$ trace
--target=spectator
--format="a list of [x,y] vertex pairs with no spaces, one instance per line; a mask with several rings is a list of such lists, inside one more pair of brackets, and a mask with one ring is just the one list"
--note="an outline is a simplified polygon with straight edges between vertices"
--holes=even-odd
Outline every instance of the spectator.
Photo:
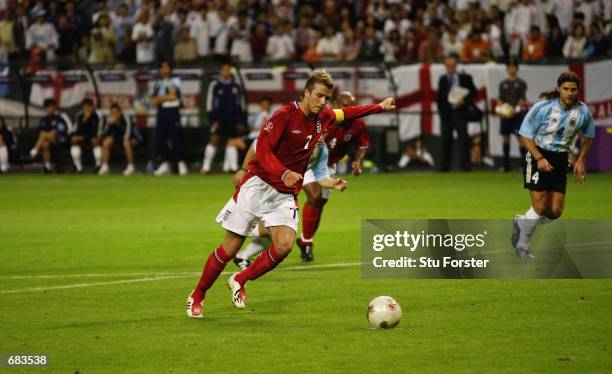
[[174,61],[174,50],[173,46],[174,38],[174,25],[171,19],[171,15],[172,7],[168,5],[165,9],[161,8],[158,11],[157,16],[157,20],[154,25],[153,28],[155,32],[155,58],[157,62],[162,61]]
[[486,39],[489,43],[491,47],[491,56],[497,60],[504,58],[504,53],[502,45],[502,39],[503,37],[501,29],[502,29],[501,20],[491,21],[489,20],[485,22]]
[[13,30],[15,26],[11,12],[0,10],[0,49],[4,49],[10,55],[14,55],[17,51],[17,47],[15,43],[15,39],[13,34]]
[[148,64],[154,62],[154,41],[153,43],[154,32],[153,28],[149,21],[149,15],[147,11],[141,10],[138,17],[138,21],[134,26],[131,37],[132,41],[136,43],[136,62],[140,64]]
[[300,19],[298,28],[296,29],[295,40],[296,50],[297,56],[301,56],[308,50],[310,46],[314,45],[316,38],[316,32],[311,26],[310,18],[306,17],[301,17]]
[[585,33],[584,26],[577,22],[574,26],[572,33],[567,39],[563,47],[563,56],[567,59],[582,59],[586,58],[586,49],[587,39]]
[[351,62],[357,59],[359,55],[361,48],[361,40],[355,38],[353,31],[349,29],[344,32],[343,37],[344,41],[341,48],[341,57],[343,61]]
[[588,57],[594,57],[605,56],[607,50],[610,42],[606,37],[599,23],[593,22],[588,28],[588,34],[587,53]]
[[320,56],[322,61],[337,61],[341,59],[342,40],[337,34],[333,26],[328,24],[325,28],[323,37],[318,41],[316,48],[316,53]]
[[124,42],[126,35],[129,41],[130,31],[132,27],[133,20],[129,15],[129,9],[126,3],[121,3],[115,11],[112,16],[112,26],[117,42],[115,46],[115,54],[118,56],[122,54],[124,49],[128,47]]
[[574,11],[574,2],[571,0],[550,0],[550,7],[548,13],[554,15],[559,22],[559,25],[562,31],[566,34],[570,32],[572,27],[572,23]]
[[383,56],[383,60],[388,63],[396,62],[400,60],[401,52],[401,42],[398,30],[392,30],[383,41],[380,48],[380,51]]
[[55,50],[58,45],[58,36],[55,28],[52,24],[45,21],[46,10],[39,8],[32,11],[36,21],[29,28],[26,35],[26,49],[35,50],[45,54],[46,61],[53,61],[55,57]]
[[546,43],[546,51],[547,57],[552,58],[559,58],[563,57],[563,53],[562,53],[565,42],[565,39],[562,31],[555,17],[552,16],[548,18],[549,29],[550,31]]
[[199,13],[199,16],[194,18],[190,25],[190,37],[194,39],[196,44],[197,52],[200,59],[204,59],[210,56],[210,41],[209,26],[207,18],[207,11],[206,7],[202,7]]
[[220,27],[218,31],[215,35],[215,40],[213,49],[215,58],[220,60],[224,60],[229,54],[229,44],[230,42],[229,33],[232,26],[236,21],[236,18],[232,16],[228,8],[227,7],[223,7],[218,11],[220,23]]
[[535,10],[528,0],[522,0],[513,7],[509,13],[506,13],[504,22],[506,29],[506,34],[509,38],[510,46],[510,56],[519,56],[521,51],[521,47],[529,32],[530,26],[534,23],[535,17]]
[[92,29],[91,42],[91,51],[89,55],[89,62],[93,64],[109,64],[114,62],[113,48],[104,37],[102,31],[98,28]]
[[373,61],[379,60],[381,56],[380,54],[381,44],[376,35],[376,31],[373,26],[369,26],[365,28],[365,36],[362,42],[359,58],[360,60]]
[[443,42],[444,52],[445,56],[456,55],[460,55],[463,48],[463,42],[460,41],[458,37],[458,33],[456,29],[451,29],[446,40]]
[[461,168],[465,171],[470,170],[471,166],[470,157],[470,140],[467,130],[467,113],[469,106],[473,104],[477,92],[472,77],[468,74],[457,72],[457,58],[454,56],[450,56],[445,59],[446,74],[440,77],[438,84],[438,93],[437,102],[441,125],[441,143],[442,150],[441,171],[450,171],[452,154],[453,132],[457,132],[460,150],[460,162]]
[[253,57],[249,40],[250,38],[248,19],[246,13],[241,13],[238,18],[238,21],[231,26],[229,35],[231,42],[230,56],[238,62],[253,62]]
[[117,103],[112,103],[109,115],[104,129],[102,133],[102,156],[101,165],[98,174],[103,175],[109,174],[110,171],[109,166],[110,152],[114,145],[121,144],[124,150],[127,162],[127,165],[123,172],[125,176],[133,175],[135,171],[133,151],[133,147],[136,142],[135,136],[132,123],[124,116],[120,107]]
[[525,45],[523,46],[522,59],[525,61],[541,61],[545,57],[546,45],[546,40],[542,34],[541,34],[539,26],[535,25],[531,26],[530,34],[527,39]]
[[254,32],[250,39],[251,49],[253,55],[254,61],[261,61],[266,57],[266,53],[268,41],[268,37],[265,24],[260,23],[255,26]]
[[58,111],[57,104],[53,98],[44,99],[43,106],[47,114],[40,119],[38,130],[38,137],[34,146],[30,151],[31,158],[34,159],[42,152],[43,164],[43,172],[48,173],[52,172],[51,153],[51,146],[57,144],[66,143],[69,134],[72,128],[72,124],[68,116],[64,113]]
[[92,48],[91,43],[91,39],[89,35],[81,35],[80,40],[80,46],[78,50],[77,51],[77,60],[83,62],[89,62],[89,60],[91,53]]
[[84,25],[82,16],[78,12],[73,1],[67,1],[64,6],[64,10],[66,17],[67,21],[71,26],[76,28],[83,31],[85,25]]
[[428,30],[428,36],[426,40],[420,45],[419,50],[419,60],[423,63],[431,63],[437,61],[441,61],[444,57],[444,49],[439,39],[437,29],[431,26]]
[[472,31],[470,35],[468,40],[464,43],[461,55],[462,62],[485,62],[488,58],[490,54],[490,46],[488,42],[482,39],[481,35],[479,31]]
[[80,39],[80,34],[79,30],[70,23],[64,15],[60,15],[58,19],[59,45],[57,50],[57,54],[60,59],[65,59],[74,60],[76,57],[77,47],[79,43]]
[[179,36],[177,41],[174,46],[174,57],[177,63],[185,62],[187,63],[195,61],[198,57],[197,50],[194,40],[190,36],[188,28],[184,27],[179,32]]
[[268,39],[266,49],[266,54],[269,60],[273,62],[289,60],[293,58],[295,55],[294,43],[290,36],[286,32],[286,27],[285,22],[280,22],[276,27],[276,33]]

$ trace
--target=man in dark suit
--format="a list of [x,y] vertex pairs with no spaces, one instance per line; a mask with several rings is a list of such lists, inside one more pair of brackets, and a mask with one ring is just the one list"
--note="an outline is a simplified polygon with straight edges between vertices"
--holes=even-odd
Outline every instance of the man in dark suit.
[[[442,150],[441,171],[449,171],[451,167],[452,148],[453,138],[453,130],[457,131],[460,150],[460,163],[462,170],[467,171],[471,169],[470,152],[470,140],[467,130],[467,114],[468,108],[473,102],[477,92],[473,82],[472,78],[469,74],[457,72],[457,64],[458,58],[455,56],[450,56],[446,58],[445,63],[447,74],[440,77],[438,84],[438,92],[437,101],[441,124],[441,140]],[[449,102],[449,92],[456,86],[468,90],[467,94],[461,99],[454,103]]]

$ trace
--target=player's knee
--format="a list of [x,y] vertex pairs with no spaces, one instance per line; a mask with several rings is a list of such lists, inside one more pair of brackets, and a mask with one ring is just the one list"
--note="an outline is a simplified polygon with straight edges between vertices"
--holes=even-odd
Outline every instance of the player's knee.
[[275,247],[278,252],[285,256],[290,253],[293,247],[293,240],[283,239],[278,241],[275,243]]
[[562,214],[564,209],[563,208],[565,207],[558,205],[554,205],[549,210],[546,215],[547,218],[551,219],[555,219],[559,218]]

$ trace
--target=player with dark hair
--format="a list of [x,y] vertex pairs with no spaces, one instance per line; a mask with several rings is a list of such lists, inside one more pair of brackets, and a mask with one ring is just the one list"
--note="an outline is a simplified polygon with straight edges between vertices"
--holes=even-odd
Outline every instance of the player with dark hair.
[[113,102],[102,136],[103,140],[102,143],[103,150],[102,159],[102,165],[99,171],[100,175],[109,174],[110,170],[108,164],[111,148],[116,144],[122,144],[127,160],[127,167],[122,173],[127,176],[135,174],[133,150],[134,135],[132,122],[125,118],[119,105]]
[[82,109],[77,114],[75,118],[75,127],[73,131],[70,135],[71,148],[70,150],[74,165],[77,173],[81,173],[83,169],[81,157],[82,153],[82,146],[86,143],[90,143],[92,147],[97,170],[101,165],[102,153],[101,140],[100,136],[104,127],[103,118],[101,114],[95,109],[93,101],[89,98],[85,98],[82,102]]
[[160,79],[155,82],[153,88],[152,106],[157,108],[156,121],[156,134],[157,150],[158,156],[161,162],[154,175],[158,176],[170,173],[170,149],[169,144],[171,144],[172,156],[172,161],[178,163],[179,174],[184,175],[188,174],[188,169],[183,157],[182,146],[182,135],[180,111],[181,103],[181,83],[179,77],[172,77],[172,69],[169,62],[165,61],[160,64],[159,73]]
[[72,128],[72,123],[66,114],[58,110],[56,101],[52,98],[44,99],[43,106],[47,114],[40,119],[38,130],[38,137],[36,142],[30,153],[31,158],[35,159],[39,153],[42,153],[43,163],[43,172],[48,173],[52,172],[51,155],[51,146],[57,143],[65,143]]
[[[501,116],[500,132],[502,136],[503,148],[503,170],[507,172],[510,171],[510,135],[519,136],[518,132],[520,128],[524,115],[523,108],[526,103],[526,95],[527,85],[524,80],[518,77],[519,66],[517,60],[512,60],[507,63],[507,69],[508,77],[499,84],[499,102],[495,109],[497,114]],[[521,144],[521,155],[524,156],[525,151]]]
[[202,274],[195,289],[189,295],[187,301],[187,316],[202,318],[204,295],[242,245],[247,235],[262,220],[270,232],[272,245],[264,251],[242,272],[232,275],[228,281],[233,303],[238,309],[246,307],[246,297],[245,282],[256,279],[275,268],[291,251],[296,235],[299,218],[297,197],[301,188],[301,182],[316,144],[331,123],[354,119],[383,111],[395,109],[393,98],[387,98],[379,104],[333,109],[325,108],[334,88],[330,74],[322,70],[315,70],[307,79],[301,99],[277,110],[262,128],[258,137],[256,157],[249,165],[249,170],[234,195],[235,206],[223,213],[222,227],[226,230],[222,244],[208,257]]
[[593,117],[586,104],[578,100],[579,78],[575,73],[569,71],[563,73],[558,77],[556,89],[541,93],[540,98],[545,99],[537,103],[529,110],[521,126],[519,133],[527,152],[524,165],[524,187],[530,190],[531,206],[525,214],[515,216],[513,223],[512,245],[520,258],[526,259],[534,257],[529,250],[529,242],[538,224],[548,224],[560,217],[564,209],[568,167],[568,153],[580,136],[580,151],[577,159],[573,165],[573,174],[579,183],[584,182],[586,174],[584,162],[594,136]]
[[[354,147],[356,151],[352,166],[352,173],[356,176],[360,175],[362,168],[362,160],[366,153],[369,146],[369,136],[365,122],[360,118],[329,126],[325,137],[325,141],[329,150],[328,166],[332,175],[335,173],[335,164],[347,155],[349,148]],[[303,205],[302,216],[302,232],[297,241],[302,261],[309,262],[314,260],[313,249],[314,245],[313,238],[319,225],[323,209],[331,195],[333,188],[325,188],[318,183],[313,170],[308,170],[304,176],[303,189],[307,196],[307,202]],[[353,95],[346,90],[338,95],[335,107],[342,108],[355,105],[356,101]]]
[[243,150],[247,147],[242,137],[245,131],[245,118],[243,100],[242,88],[233,78],[230,63],[225,63],[220,66],[219,75],[211,84],[208,91],[208,103],[207,107],[210,111],[209,117],[211,125],[210,132],[210,139],[205,149],[201,173],[205,174],[210,172],[212,163],[218,147],[220,146],[222,138],[227,139],[224,158],[223,169],[224,172],[233,171],[237,171],[239,167],[239,150]]

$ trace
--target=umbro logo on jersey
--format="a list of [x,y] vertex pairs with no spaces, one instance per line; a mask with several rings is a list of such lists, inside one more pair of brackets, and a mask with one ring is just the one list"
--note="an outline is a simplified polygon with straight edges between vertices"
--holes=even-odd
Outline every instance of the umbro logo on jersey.
[[290,131],[294,134],[301,134],[302,132],[300,130],[296,129],[292,131]]

